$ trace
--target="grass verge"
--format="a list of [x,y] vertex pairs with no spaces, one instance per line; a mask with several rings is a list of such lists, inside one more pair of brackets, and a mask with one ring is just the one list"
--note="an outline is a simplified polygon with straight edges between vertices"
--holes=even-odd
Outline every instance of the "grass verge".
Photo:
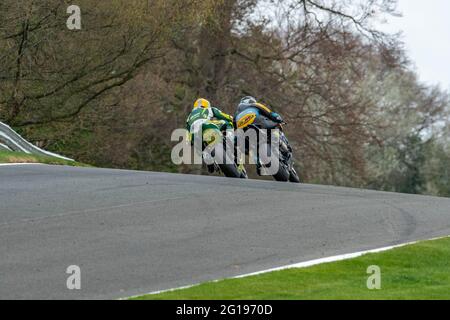
[[66,160],[48,156],[33,155],[19,152],[0,151],[0,163],[38,163],[56,165],[80,166],[89,166],[78,162]]
[[[198,285],[190,288],[172,291],[154,295],[146,295],[132,299],[144,300],[157,299],[175,300],[179,299],[194,300],[238,299],[249,300],[259,299],[264,300],[278,299],[289,300],[325,300],[330,299],[341,300],[345,299],[354,300],[374,300],[387,299],[394,300],[416,299],[421,300],[444,299],[450,299],[450,237],[438,240],[426,241],[380,253],[366,255],[349,260],[323,264],[302,269],[290,269],[237,279],[229,279]],[[367,273],[369,266],[378,266],[381,271],[381,290],[368,290],[367,285],[368,278],[372,275]]]

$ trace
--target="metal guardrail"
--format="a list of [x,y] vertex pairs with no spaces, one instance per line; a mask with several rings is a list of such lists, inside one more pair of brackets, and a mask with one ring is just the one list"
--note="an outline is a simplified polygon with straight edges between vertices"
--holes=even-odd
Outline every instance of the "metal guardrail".
[[46,151],[34,145],[27,141],[23,138],[10,127],[4,123],[0,122],[0,150],[23,152],[29,154],[34,154],[38,155],[54,157],[70,161],[74,161],[75,160],[50,152]]
[[12,151],[8,146],[2,143],[0,143],[0,151]]

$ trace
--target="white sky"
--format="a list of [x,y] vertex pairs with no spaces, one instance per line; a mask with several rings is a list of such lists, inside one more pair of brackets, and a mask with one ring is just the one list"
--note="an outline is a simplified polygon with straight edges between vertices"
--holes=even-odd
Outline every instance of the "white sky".
[[408,55],[415,65],[421,81],[431,84],[440,84],[443,89],[450,89],[450,0],[399,0],[398,11],[403,14],[403,17],[393,17],[388,19],[388,24],[381,26],[381,29],[391,32],[403,31],[403,39]]

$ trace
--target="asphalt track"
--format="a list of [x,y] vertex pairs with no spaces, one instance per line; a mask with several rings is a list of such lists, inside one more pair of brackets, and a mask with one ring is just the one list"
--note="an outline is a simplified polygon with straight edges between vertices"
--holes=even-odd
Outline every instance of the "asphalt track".
[[[248,273],[313,259],[392,245],[410,241],[450,235],[450,199],[389,193],[354,189],[248,180],[248,181],[212,177],[129,171],[37,165],[0,167],[0,299],[105,299],[122,297]],[[81,269],[81,290],[68,290],[66,286],[66,270],[69,265],[78,265]]]

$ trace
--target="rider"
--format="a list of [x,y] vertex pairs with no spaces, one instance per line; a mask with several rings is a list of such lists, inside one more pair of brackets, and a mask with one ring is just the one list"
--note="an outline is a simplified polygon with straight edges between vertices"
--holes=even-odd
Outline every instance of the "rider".
[[[238,115],[244,111],[249,108],[257,108],[261,113],[264,116],[275,123],[282,124],[285,122],[280,115],[269,108],[263,104],[258,102],[254,97],[250,96],[245,96],[247,97],[242,98],[236,110],[234,120]],[[257,171],[258,175],[261,175],[261,166],[257,166]],[[249,149],[246,145],[245,153],[249,156]],[[234,123],[235,127],[238,128],[235,119]]]
[[[197,129],[198,126],[202,126],[205,121],[209,121],[213,123],[218,126],[221,131],[225,131],[227,137],[234,138],[233,131],[233,117],[223,112],[217,108],[211,106],[211,103],[207,100],[203,98],[200,98],[195,101],[193,110],[192,110],[187,119],[186,128],[189,132],[188,137],[188,141],[194,144],[193,134]],[[214,165],[208,165],[208,171],[212,173],[214,170]]]
[[257,101],[254,97],[250,96],[245,96],[247,97],[242,98],[237,108],[235,115],[236,115],[247,109],[252,107],[260,110],[262,114],[271,120],[277,123],[283,123],[283,119],[282,118],[278,113],[274,112],[269,108],[263,104],[258,102]]
[[197,121],[201,120],[206,121],[213,121],[223,130],[233,129],[233,117],[223,112],[217,108],[211,106],[211,104],[207,99],[201,98],[195,101],[193,110],[192,110],[187,119],[186,125],[186,129],[191,133],[193,127]]

